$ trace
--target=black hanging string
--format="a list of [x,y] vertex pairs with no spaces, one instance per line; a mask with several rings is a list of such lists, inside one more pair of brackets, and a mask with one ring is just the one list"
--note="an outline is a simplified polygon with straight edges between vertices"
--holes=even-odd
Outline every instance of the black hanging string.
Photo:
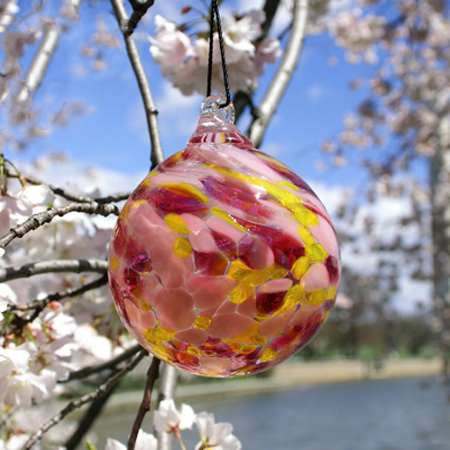
[[225,54],[221,25],[218,2],[218,0],[212,0],[211,3],[210,30],[210,41],[209,46],[208,67],[207,90],[207,97],[211,95],[211,94],[213,55],[213,47],[215,23],[217,23],[217,26],[222,66],[224,84],[226,95],[226,103],[220,105],[220,108],[225,108],[230,104],[231,100]]

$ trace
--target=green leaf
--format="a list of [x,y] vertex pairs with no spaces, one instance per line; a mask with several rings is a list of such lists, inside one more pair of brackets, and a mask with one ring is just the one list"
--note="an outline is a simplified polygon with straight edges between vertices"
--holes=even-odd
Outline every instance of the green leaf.
[[86,444],[87,450],[96,450],[96,448],[95,444],[92,443],[88,441],[86,441]]

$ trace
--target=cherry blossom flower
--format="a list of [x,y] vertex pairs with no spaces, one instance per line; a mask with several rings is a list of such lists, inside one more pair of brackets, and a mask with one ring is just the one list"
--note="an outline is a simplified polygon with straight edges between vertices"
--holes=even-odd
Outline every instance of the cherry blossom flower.
[[35,374],[31,372],[26,372],[9,377],[8,390],[4,398],[7,403],[13,405],[23,408],[31,408],[31,400],[33,399],[39,402],[49,397],[52,393],[57,381],[55,372],[45,369],[38,374]]
[[4,283],[0,284],[0,322],[4,317],[1,313],[7,310],[9,304],[15,304],[17,301],[17,296],[10,286]]
[[276,62],[276,61],[282,53],[279,40],[273,37],[266,37],[258,44],[256,48],[255,63],[255,67],[259,75],[262,75],[266,64]]
[[105,361],[109,359],[112,355],[112,344],[110,340],[104,336],[99,335],[98,331],[91,325],[86,323],[77,328],[74,334],[75,341],[79,348],[84,350],[99,359]]
[[[157,450],[157,441],[155,437],[151,434],[145,433],[141,428],[138,433],[136,441],[135,450]],[[125,445],[114,439],[109,438],[106,443],[105,450],[126,450],[127,447]]]
[[233,428],[230,423],[215,423],[215,419],[213,414],[202,412],[197,415],[195,419],[201,441],[196,445],[195,450],[203,450],[211,448],[215,450],[240,450],[242,446],[239,440],[232,434]]
[[39,30],[31,29],[29,31],[23,32],[8,32],[4,34],[4,46],[5,60],[3,67],[6,75],[14,75],[20,73],[20,67],[18,60],[23,56],[25,47],[34,44],[42,34]]
[[45,368],[38,373],[31,373],[30,367],[37,353],[36,347],[31,342],[26,342],[17,347],[0,348],[0,399],[5,401],[10,404],[25,408],[30,408],[32,398],[39,402],[48,397],[52,392],[56,384],[56,373]]
[[[233,92],[246,87],[257,88],[257,78],[262,74],[266,64],[275,62],[282,52],[277,38],[267,37],[258,42],[262,32],[261,25],[264,20],[264,15],[262,11],[253,10],[241,16],[225,15],[222,18],[223,39],[227,63],[230,88]],[[179,88],[184,95],[191,95],[194,91],[203,93],[207,74],[209,43],[202,35],[196,36],[189,36],[178,28],[176,24],[167,20],[158,14],[155,18],[156,28],[156,36],[148,38],[151,44],[150,51],[154,59],[159,65],[164,76],[168,78],[175,87]],[[212,74],[212,89],[221,91],[223,87],[221,60],[218,37],[216,32],[214,38],[213,67]]]
[[30,358],[34,357],[37,351],[35,346],[31,342],[27,342],[17,347],[13,346],[5,348],[0,347],[0,378],[9,375],[14,371],[21,372],[28,370],[29,362]]
[[[29,438],[30,437],[26,434],[18,434],[10,437],[6,442],[0,439],[0,450],[18,450],[22,449],[25,444]],[[38,450],[36,449],[40,447],[35,446],[34,445],[33,450]]]
[[0,15],[12,15],[17,14],[20,10],[20,9],[17,5],[17,0],[1,0],[0,3]]
[[174,432],[192,427],[195,418],[195,414],[192,408],[188,405],[182,403],[180,411],[176,409],[174,401],[171,399],[161,401],[158,410],[155,411],[153,423],[156,430],[161,433],[166,432]]

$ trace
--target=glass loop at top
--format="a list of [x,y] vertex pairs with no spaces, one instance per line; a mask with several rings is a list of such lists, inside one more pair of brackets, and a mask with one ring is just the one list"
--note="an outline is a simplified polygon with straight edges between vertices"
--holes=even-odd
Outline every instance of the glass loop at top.
[[228,106],[220,109],[220,105],[225,104],[227,99],[224,94],[215,94],[207,97],[202,103],[200,110],[200,117],[216,117],[231,123],[234,124],[235,118],[235,111],[234,106],[231,102]]

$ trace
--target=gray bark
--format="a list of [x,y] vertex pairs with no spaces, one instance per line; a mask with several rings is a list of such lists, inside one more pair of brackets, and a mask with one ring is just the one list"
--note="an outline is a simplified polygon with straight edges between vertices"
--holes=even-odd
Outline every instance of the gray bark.
[[431,227],[433,250],[433,296],[436,316],[440,319],[439,343],[443,358],[443,376],[448,379],[448,361],[450,354],[450,121],[449,117],[444,117],[441,121],[438,131],[438,143],[435,155],[430,159],[431,215]]

